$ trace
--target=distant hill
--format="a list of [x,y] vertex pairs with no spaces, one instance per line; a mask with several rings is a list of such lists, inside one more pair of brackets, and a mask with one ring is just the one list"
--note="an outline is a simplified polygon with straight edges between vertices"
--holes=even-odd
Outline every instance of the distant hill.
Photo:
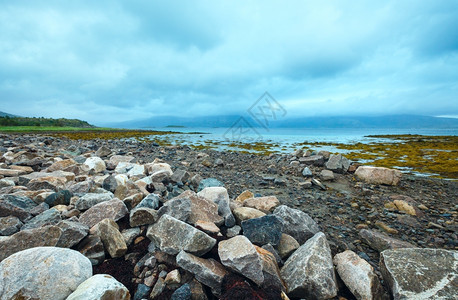
[[[268,127],[273,128],[373,128],[391,128],[408,129],[433,128],[437,129],[452,128],[458,128],[458,119],[427,116],[409,115],[389,115],[385,116],[352,116],[318,117],[288,118],[270,121]],[[229,115],[227,116],[184,117],[163,116],[140,120],[129,121],[118,123],[109,123],[104,125],[112,127],[125,128],[144,128],[165,127],[171,124],[178,126],[194,128],[199,127],[203,128],[222,127],[230,127],[241,117],[237,115]],[[261,127],[251,116],[244,116],[245,120],[253,127]]]
[[0,116],[0,126],[30,126],[53,127],[70,127],[87,128],[91,128],[96,127],[86,122],[76,119],[69,119],[61,118],[57,119],[47,118],[39,117],[41,118],[32,117],[34,118],[24,117],[20,117],[9,114],[5,114],[5,116]]
[[7,113],[0,111],[0,117],[18,117],[18,116]]

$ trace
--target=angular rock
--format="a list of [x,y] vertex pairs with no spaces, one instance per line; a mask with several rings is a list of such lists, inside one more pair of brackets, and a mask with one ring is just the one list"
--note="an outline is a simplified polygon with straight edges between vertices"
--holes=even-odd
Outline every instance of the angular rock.
[[129,176],[137,176],[144,175],[145,171],[145,167],[142,165],[126,162],[119,162],[115,169],[115,172],[119,174],[126,174]]
[[111,219],[105,219],[97,224],[96,234],[99,236],[102,241],[105,248],[112,258],[120,257],[124,255],[127,251],[127,246],[122,235],[119,231],[117,224]]
[[235,219],[230,208],[230,201],[229,196],[227,190],[223,187],[207,187],[197,193],[197,195],[212,201],[218,205],[218,214],[224,217],[226,227],[231,227],[235,225]]
[[323,185],[319,180],[315,178],[311,178],[311,182],[312,184],[317,186],[321,188],[322,190],[326,190],[327,189],[326,186]]
[[177,169],[172,175],[170,179],[171,179],[172,182],[179,183],[184,183],[188,181],[190,177],[189,173],[185,170],[181,169]]
[[159,217],[165,214],[169,215],[175,218],[184,222],[188,222],[187,221],[191,213],[191,200],[188,198],[175,198],[166,202],[158,211],[158,213]]
[[247,207],[238,207],[233,210],[233,213],[235,217],[238,224],[239,224],[243,221],[256,218],[259,218],[266,215],[265,213],[259,210],[253,208]]
[[32,180],[44,177],[55,177],[65,179],[65,182],[71,181],[75,179],[75,174],[72,172],[59,171],[55,171],[50,173],[42,172],[36,172],[25,175],[19,176],[18,184],[24,186],[25,186]]
[[235,236],[239,235],[241,231],[241,227],[238,225],[236,225],[232,227],[227,229],[226,232],[226,236],[229,238],[235,237]]
[[9,177],[18,177],[19,175],[23,175],[27,173],[27,172],[19,170],[6,169],[0,168],[0,176]]
[[105,258],[105,253],[103,243],[98,235],[88,235],[77,245],[76,250],[82,254],[89,259],[92,265],[97,265],[103,262]]
[[195,275],[196,279],[203,284],[211,288],[212,292],[216,295],[221,295],[221,290],[222,282],[224,278],[228,273],[224,266],[212,258],[208,259],[204,259],[185,252],[186,251],[180,251],[176,258],[178,266],[187,271]]
[[136,208],[147,207],[145,208],[157,209],[159,208],[160,200],[159,196],[155,194],[150,194],[143,199],[141,201],[139,204],[137,204]]
[[365,182],[372,184],[396,185],[401,181],[402,173],[398,170],[381,167],[361,166],[356,170],[355,174],[357,178]]
[[112,155],[114,156],[111,156],[108,164],[110,167],[110,169],[115,169],[117,165],[121,162],[131,162],[135,160],[135,157],[131,156],[116,155]]
[[281,270],[281,275],[287,286],[289,296],[294,297],[300,297],[308,299],[328,299],[337,296],[337,288],[336,281],[330,248],[325,236],[323,233],[319,232],[307,241],[288,258]]
[[323,166],[324,162],[324,157],[320,155],[311,155],[313,156],[304,157],[300,157],[299,160],[300,163],[308,165]]
[[87,172],[91,172],[98,173],[103,172],[106,170],[106,166],[104,161],[99,157],[90,157],[86,159],[86,160],[82,165],[82,169]]
[[0,217],[0,236],[8,236],[13,234],[19,231],[21,228],[23,224],[19,219],[19,218],[12,216],[8,216],[6,217]]
[[104,219],[111,219],[117,221],[124,217],[128,212],[128,210],[124,202],[118,199],[114,198],[114,199],[108,201],[102,202],[93,206],[86,211],[79,217],[79,221],[90,228],[92,227]]
[[252,198],[248,199],[243,202],[243,206],[257,209],[267,214],[268,213],[272,212],[276,207],[280,205],[280,203],[276,196],[267,196],[265,197],[260,197]]
[[0,217],[4,217],[13,216],[18,218],[23,222],[31,218],[33,216],[25,209],[17,206],[7,201],[1,200],[0,201]]
[[210,200],[197,195],[195,192],[187,190],[173,199],[190,199],[191,203],[191,212],[188,219],[188,223],[195,225],[199,220],[204,221],[215,223],[217,226],[221,226],[224,222],[224,218],[218,215],[218,205]]
[[7,187],[14,187],[16,185],[14,180],[3,178],[5,179],[0,179],[0,189]]
[[64,248],[70,248],[77,244],[85,237],[86,237],[89,231],[89,227],[81,223],[68,220],[63,220],[56,225],[62,230],[62,234],[56,246]]
[[307,167],[304,167],[303,172],[302,170],[302,175],[305,177],[312,177],[313,175],[312,171]]
[[209,178],[201,180],[198,186],[197,191],[199,192],[209,187],[224,187],[224,184],[220,181],[214,178]]
[[285,259],[291,255],[292,253],[300,247],[300,244],[291,236],[287,234],[282,234],[278,245],[277,248],[279,256],[283,259]]
[[60,222],[62,218],[60,213],[57,209],[53,208],[47,210],[31,219],[25,223],[22,229],[25,230],[41,227],[47,225],[54,225]]
[[165,163],[158,162],[154,162],[152,163],[146,164],[145,166],[148,175],[153,175],[154,173],[161,172],[165,171],[166,172],[168,176],[172,176],[173,172],[169,164]]
[[64,171],[70,168],[71,167],[76,165],[76,161],[75,161],[72,159],[67,159],[59,161],[58,161],[54,163],[49,167],[47,169],[48,172],[60,171]]
[[147,237],[155,243],[160,249],[162,251],[168,254],[174,255],[178,253],[182,250],[200,256],[211,250],[216,243],[216,240],[212,238],[203,232],[179,220],[167,215],[163,215],[157,222],[149,227],[147,233]]
[[274,255],[275,259],[277,263],[277,266],[280,267],[284,265],[284,261],[282,259],[279,255],[277,251],[272,245],[268,244],[265,245],[261,247],[261,248],[268,251],[269,252],[273,255]]
[[200,230],[201,230],[206,233],[211,235],[215,235],[219,233],[220,233],[220,228],[215,225],[215,224],[211,222],[203,221],[200,220],[196,222],[195,227]]
[[350,161],[345,157],[340,154],[331,154],[329,158],[325,165],[327,169],[338,173],[346,173],[350,165]]
[[322,170],[319,175],[322,180],[325,181],[331,181],[335,179],[334,173],[330,170]]
[[79,285],[77,289],[71,294],[70,294],[66,300],[100,300],[107,299],[126,300],[130,300],[130,294],[127,288],[113,277],[109,275],[105,274],[98,274],[89,278]]
[[236,202],[240,202],[243,203],[243,201],[247,199],[255,197],[253,196],[255,195],[251,192],[252,191],[246,190],[240,194],[235,200]]
[[78,252],[73,250],[53,247],[38,247],[19,252],[12,255],[0,263],[0,277],[2,281],[0,288],[0,293],[1,299],[51,299],[62,300],[67,298],[83,281],[92,276],[92,266],[89,260]]
[[244,237],[245,236],[254,244],[262,246],[266,244],[270,244],[274,246],[278,245],[281,237],[283,228],[283,224],[279,217],[272,215],[267,215],[262,217],[253,219],[246,220],[241,223]]
[[131,228],[122,230],[121,234],[122,234],[127,246],[129,246],[134,240],[134,239],[140,235],[141,231],[139,227],[134,227],[136,228]]
[[366,300],[377,299],[382,299],[382,289],[380,282],[371,265],[351,250],[347,250],[336,255],[335,254],[333,261],[336,266],[336,269],[340,277],[355,297],[359,300],[368,299]]
[[413,244],[390,237],[387,235],[376,231],[365,229],[359,230],[359,235],[363,240],[365,242],[372,248],[380,252],[384,250],[390,249],[409,248],[416,248]]
[[313,236],[320,231],[320,230],[316,222],[307,214],[299,210],[289,207],[285,205],[281,205],[274,210],[273,214],[279,217],[283,225],[283,233],[288,234],[298,241],[301,245],[306,242],[309,238]]
[[172,294],[170,299],[173,300],[191,300],[191,296],[192,296],[190,285],[187,283],[180,287]]
[[116,189],[118,185],[118,183],[115,177],[116,176],[111,175],[107,177],[106,177],[103,182],[101,187],[110,192],[115,193]]
[[71,197],[73,196],[71,192],[67,190],[62,190],[60,191],[52,194],[47,197],[46,198],[44,202],[48,204],[50,208],[56,205],[69,205]]
[[154,223],[159,219],[159,215],[157,211],[153,209],[145,207],[135,207],[135,208],[131,210],[129,219],[131,227],[135,227],[143,225],[149,225]]
[[250,279],[258,285],[260,285],[264,282],[263,267],[263,262],[253,244],[244,236],[237,236],[230,239],[219,242],[218,249],[218,253],[222,264],[232,270]]
[[112,152],[112,150],[106,146],[102,146],[96,151],[95,155],[98,157],[104,157],[109,156]]
[[78,210],[82,211],[90,208],[93,206],[102,202],[111,200],[113,198],[113,194],[108,192],[106,193],[88,193],[78,199],[75,205]]
[[267,250],[257,246],[254,246],[262,262],[262,270],[264,278],[264,281],[262,285],[263,288],[271,288],[275,290],[279,290],[286,291],[286,287],[281,277],[280,272],[275,255]]
[[391,291],[394,299],[455,299],[458,294],[458,252],[441,249],[415,248],[408,249],[386,250],[380,254],[380,270],[384,279]]
[[42,190],[47,189],[52,190],[57,192],[58,191],[65,188],[65,185],[68,180],[64,177],[58,177],[49,176],[45,177],[41,177],[30,180],[27,184],[27,188],[30,190]]

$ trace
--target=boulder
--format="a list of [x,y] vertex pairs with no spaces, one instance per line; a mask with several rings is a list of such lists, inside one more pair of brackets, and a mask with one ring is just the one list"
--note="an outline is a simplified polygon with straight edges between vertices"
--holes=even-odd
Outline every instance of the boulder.
[[53,208],[46,210],[45,211],[26,222],[22,228],[24,230],[31,229],[44,226],[45,225],[54,225],[60,222],[62,218],[60,213],[57,209]]
[[47,169],[48,172],[60,171],[64,171],[76,165],[77,164],[75,160],[71,159],[66,159],[59,161],[55,162],[50,166]]
[[67,178],[63,177],[45,176],[47,177],[41,177],[30,180],[27,184],[27,188],[30,190],[43,190],[47,189],[52,190],[56,192],[60,190],[65,188],[65,184],[68,182]]
[[105,219],[97,224],[95,233],[99,236],[102,241],[105,248],[112,258],[120,257],[124,255],[127,251],[127,246],[124,239],[122,235],[119,231],[118,225],[111,219]]
[[224,184],[220,181],[214,178],[209,178],[201,180],[198,186],[197,191],[199,192],[209,187],[224,187]]
[[33,216],[27,210],[27,209],[17,206],[8,201],[2,200],[0,200],[0,217],[5,217],[12,216],[16,217],[21,221],[23,222],[31,218]]
[[337,288],[336,281],[330,248],[325,236],[321,231],[308,240],[291,255],[285,263],[281,270],[281,275],[287,286],[288,295],[292,297],[299,297],[309,299],[329,299],[337,296]]
[[283,228],[283,224],[279,217],[272,215],[267,215],[262,217],[243,221],[241,225],[243,231],[243,235],[247,237],[252,243],[261,246],[266,244],[270,244],[274,246],[278,245],[281,237]]
[[8,236],[13,234],[19,231],[21,228],[23,224],[19,219],[19,218],[12,216],[8,216],[6,217],[0,217],[0,236]]
[[174,291],[170,299],[173,300],[191,300],[192,294],[191,288],[189,283],[185,283],[187,284],[184,284]]
[[336,269],[339,275],[342,280],[352,293],[358,300],[364,300],[381,299],[383,291],[380,282],[371,265],[351,250],[347,250],[342,253],[335,255],[333,261],[336,266]]
[[265,213],[259,210],[253,208],[247,207],[238,207],[233,210],[233,213],[235,217],[238,224],[246,220],[257,218],[259,218],[266,215]]
[[359,235],[365,243],[366,243],[372,248],[380,252],[384,250],[390,249],[409,248],[414,248],[414,245],[407,242],[396,239],[389,236],[380,232],[366,229],[359,230]]
[[307,214],[299,210],[289,207],[285,205],[281,205],[274,210],[273,214],[279,217],[283,225],[283,233],[288,234],[298,241],[301,245],[306,242],[309,238],[313,236],[319,232],[319,228],[316,222]]
[[458,294],[458,252],[449,250],[439,249],[417,248],[409,248],[407,249],[385,250],[380,255],[380,270],[384,279],[392,293],[393,299],[455,299]]
[[311,155],[313,156],[304,157],[300,157],[299,160],[300,163],[308,165],[323,166],[324,162],[324,157],[320,155]]
[[117,221],[124,217],[128,212],[128,210],[124,202],[118,199],[114,198],[114,199],[96,204],[83,213],[79,218],[79,221],[90,228],[98,223],[104,219],[111,219]]
[[260,285],[264,282],[263,267],[263,262],[254,245],[244,236],[237,236],[226,240],[219,242],[218,247],[218,253],[222,264],[235,272],[240,274],[250,279],[258,285]]
[[188,198],[175,198],[166,202],[158,211],[158,213],[159,217],[163,215],[163,214],[167,214],[175,218],[184,222],[188,222],[187,221],[191,213],[191,200]]
[[145,164],[145,167],[148,175],[152,175],[158,172],[162,172],[165,171],[167,175],[168,176],[172,176],[173,172],[170,165],[166,163],[158,162],[155,162],[151,163]]
[[56,205],[69,205],[71,197],[73,196],[71,192],[67,190],[62,190],[56,193],[52,193],[51,195],[47,196],[44,202],[48,204],[50,208]]
[[195,225],[199,220],[209,222],[215,223],[217,226],[221,226],[224,222],[224,218],[218,214],[218,205],[212,201],[196,194],[195,192],[188,190],[173,199],[179,199],[186,198],[190,199],[191,203],[191,212],[188,219],[188,223]]
[[104,247],[102,241],[98,235],[88,235],[76,246],[76,250],[82,254],[89,259],[92,265],[97,265],[103,262],[105,258],[105,254]]
[[254,196],[254,195],[251,191],[247,190],[246,190],[240,194],[235,200],[237,202],[243,203],[243,201],[247,199],[255,197]]
[[402,173],[398,170],[381,167],[361,166],[356,170],[355,174],[357,178],[365,182],[372,184],[396,185],[401,181]]
[[129,176],[143,176],[145,173],[145,168],[143,165],[127,162],[119,162],[115,169],[115,172],[119,174],[126,174]]
[[56,225],[62,230],[62,234],[56,246],[64,248],[70,248],[77,244],[85,237],[86,237],[89,231],[89,227],[79,222],[68,220],[63,220]]
[[248,199],[243,202],[243,206],[257,209],[267,214],[268,213],[272,212],[276,207],[280,205],[280,203],[276,196],[266,196],[264,197],[257,197]]
[[147,207],[145,208],[157,209],[159,208],[160,200],[159,196],[155,194],[149,194],[149,195],[142,199],[140,203],[138,204],[137,204],[136,208]]
[[102,146],[96,151],[95,155],[98,157],[105,157],[109,156],[112,152],[112,150],[106,146]]
[[0,276],[2,283],[0,286],[0,295],[1,299],[51,299],[62,300],[67,298],[83,281],[92,276],[92,266],[89,260],[78,252],[73,250],[53,247],[39,247],[28,249],[11,255],[0,263]]
[[98,274],[89,278],[79,285],[77,289],[71,294],[69,296],[66,300],[102,300],[106,299],[127,300],[131,300],[130,294],[127,288],[113,277],[109,275],[105,274]]
[[216,240],[212,238],[203,232],[187,224],[168,215],[163,215],[155,224],[150,225],[147,231],[147,237],[157,245],[161,251],[174,256],[182,250],[200,256],[211,250],[216,243]]
[[218,205],[218,214],[224,217],[226,227],[231,227],[235,225],[235,219],[230,208],[230,201],[229,196],[227,190],[223,187],[207,187],[197,193],[197,195],[212,201]]
[[46,226],[27,230],[22,230],[10,236],[0,239],[0,261],[15,253],[31,248],[45,246],[56,246],[62,234],[62,230],[56,226]]
[[111,175],[109,175],[109,176],[105,178],[102,184],[102,188],[110,192],[115,193],[116,189],[118,185],[118,181],[117,181],[115,176]]
[[115,169],[117,165],[121,162],[131,162],[135,160],[135,157],[131,156],[115,155],[114,155],[110,157],[108,164],[110,167],[110,169]]
[[87,172],[91,172],[98,173],[103,172],[106,170],[106,166],[104,161],[99,157],[90,157],[86,159],[86,160],[81,166],[83,170]]
[[282,259],[286,259],[288,257],[296,250],[300,247],[300,244],[291,236],[287,234],[283,233],[277,246],[278,253],[279,255]]
[[322,180],[325,181],[331,181],[335,179],[335,177],[333,171],[329,170],[322,170],[319,175]]
[[325,165],[327,169],[338,173],[343,173],[347,172],[351,162],[345,157],[340,154],[331,154],[329,158]]
[[143,225],[149,225],[154,223],[159,219],[158,212],[155,210],[150,208],[144,207],[135,207],[135,208],[131,210],[129,218],[130,225],[131,227],[135,227]]
[[81,211],[86,210],[97,204],[101,203],[102,202],[111,200],[113,198],[113,194],[108,192],[106,193],[88,193],[78,199],[75,205],[77,209]]
[[266,288],[270,288],[275,290],[279,290],[286,291],[286,287],[281,277],[280,272],[275,255],[269,251],[255,245],[256,252],[257,251],[262,263],[262,270],[264,278],[264,282],[262,283],[261,287]]

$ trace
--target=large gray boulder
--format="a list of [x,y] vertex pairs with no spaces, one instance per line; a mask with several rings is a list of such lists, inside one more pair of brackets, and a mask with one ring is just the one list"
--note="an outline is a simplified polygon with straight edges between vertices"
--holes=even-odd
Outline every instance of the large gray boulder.
[[281,275],[287,286],[288,295],[292,297],[300,297],[308,299],[329,299],[337,296],[337,288],[336,281],[330,248],[325,236],[321,231],[311,238],[291,255],[285,263],[281,270]]
[[38,247],[19,252],[12,255],[0,263],[0,299],[49,299],[62,300],[67,298],[83,281],[92,276],[92,266],[89,260],[78,252],[73,250],[53,247]]
[[77,289],[71,294],[69,296],[66,300],[103,300],[107,299],[126,300],[130,300],[130,294],[127,288],[113,277],[109,275],[105,274],[98,274],[89,278],[79,285]]
[[207,187],[197,193],[197,195],[205,198],[212,201],[218,205],[218,213],[224,218],[226,227],[233,227],[235,224],[235,219],[230,208],[230,201],[228,193],[225,187]]
[[79,217],[79,221],[83,224],[87,225],[90,228],[98,223],[104,219],[111,219],[117,221],[125,216],[129,212],[124,202],[116,198],[102,202],[93,206],[86,211]]
[[205,233],[177,219],[165,214],[154,224],[149,226],[147,233],[147,237],[151,240],[158,246],[160,250],[168,254],[174,255],[178,254],[181,250],[200,256],[211,250],[216,243],[216,240],[212,238]]
[[62,230],[56,226],[45,226],[43,227],[20,231],[10,236],[0,239],[0,261],[17,252],[31,248],[43,246],[56,246],[62,234]]
[[79,222],[75,221],[67,220],[63,220],[56,225],[62,230],[62,234],[56,246],[64,248],[70,248],[75,245],[79,243],[84,237],[86,237],[89,231],[89,227]]
[[283,226],[282,222],[280,217],[273,215],[267,215],[262,217],[246,220],[241,223],[243,231],[243,235],[247,237],[251,242],[257,245],[262,246],[266,244],[270,244],[274,246],[278,245],[282,234]]
[[165,214],[169,215],[175,218],[184,222],[187,222],[190,216],[191,212],[191,200],[188,198],[175,198],[166,202],[158,211],[158,215],[159,217]]
[[304,243],[310,238],[320,231],[320,230],[316,222],[307,214],[299,210],[289,207],[285,205],[281,205],[274,210],[273,214],[279,217],[283,225],[283,233],[289,234],[291,236],[295,239],[302,245]]
[[211,288],[213,293],[216,295],[221,295],[222,282],[224,278],[228,273],[224,266],[212,258],[208,259],[200,258],[191,254],[182,251],[177,255],[176,259],[178,266],[189,272],[193,274],[198,281],[207,286]]
[[331,170],[338,173],[345,173],[348,169],[350,165],[350,161],[345,157],[340,154],[332,154],[329,159],[326,163],[325,165],[327,169]]
[[189,199],[191,202],[191,212],[188,219],[188,223],[194,225],[199,221],[213,222],[218,226],[224,225],[224,218],[218,214],[218,205],[212,201],[203,197],[197,195],[195,192],[188,190],[173,199]]
[[381,253],[380,258],[380,269],[384,280],[390,289],[395,300],[400,299],[455,299],[458,294],[458,251],[454,251],[441,249],[415,248],[405,248],[407,249],[386,250]]

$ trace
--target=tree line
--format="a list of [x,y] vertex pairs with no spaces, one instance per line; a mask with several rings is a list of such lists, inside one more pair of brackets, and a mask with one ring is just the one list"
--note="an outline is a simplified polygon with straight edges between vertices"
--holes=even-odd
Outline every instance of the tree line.
[[83,121],[76,119],[67,119],[63,118],[55,119],[51,118],[35,117],[12,117],[6,116],[4,117],[0,117],[0,126],[29,126],[52,127],[78,127],[85,128],[96,127],[91,125],[85,121]]

